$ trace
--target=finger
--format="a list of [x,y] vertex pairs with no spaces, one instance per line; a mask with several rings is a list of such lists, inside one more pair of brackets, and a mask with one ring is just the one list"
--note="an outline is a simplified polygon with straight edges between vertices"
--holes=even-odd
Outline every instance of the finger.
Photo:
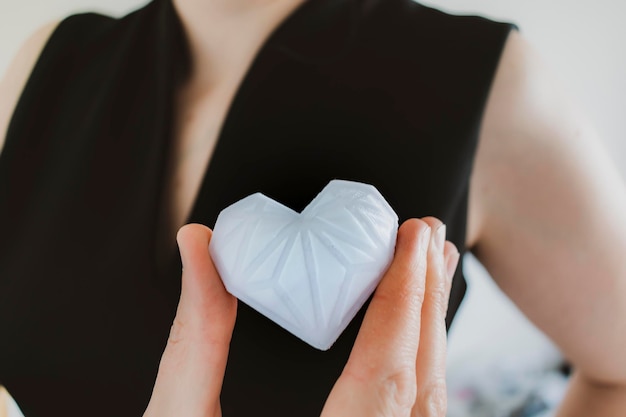
[[196,330],[204,331],[192,334],[199,337],[202,342],[229,343],[236,312],[236,298],[227,292],[210,256],[208,248],[212,234],[212,230],[202,224],[188,224],[178,229],[177,240],[180,250],[183,268],[182,279],[181,296],[177,313],[177,318],[184,318],[196,325]]
[[181,294],[176,315],[164,353],[161,359],[153,394],[145,415],[203,415],[220,416],[219,399],[228,354],[228,350],[236,315],[237,300],[226,291],[210,257],[208,249],[212,231],[204,225],[190,224],[182,227],[177,234],[177,241],[179,246],[183,265]]
[[446,345],[447,335],[445,323],[445,319],[447,312],[452,275],[447,272],[447,262],[454,258],[458,259],[456,247],[450,242],[446,242],[446,226],[439,220],[433,217],[422,219],[434,229],[428,251],[428,265],[426,278],[424,302],[422,308],[422,316],[419,345],[416,363],[417,398],[411,414],[412,417],[442,417],[446,415],[447,400],[445,376]]
[[447,308],[449,305],[449,301],[451,293],[451,289],[455,272],[457,268],[459,259],[460,259],[460,254],[454,243],[446,240],[444,253],[445,255],[445,261],[447,277],[447,286],[445,294],[446,294],[446,299],[445,303],[446,307],[446,318],[447,316]]
[[[420,330],[420,319],[426,270],[426,256],[430,232],[428,225],[420,220],[412,219],[407,221],[399,228],[394,259],[379,285],[368,308],[348,362],[338,384],[348,397],[334,398],[337,403],[341,403],[343,408],[340,413],[327,415],[390,415],[399,416],[408,414],[415,399],[415,362]],[[336,410],[332,405],[329,409]]]

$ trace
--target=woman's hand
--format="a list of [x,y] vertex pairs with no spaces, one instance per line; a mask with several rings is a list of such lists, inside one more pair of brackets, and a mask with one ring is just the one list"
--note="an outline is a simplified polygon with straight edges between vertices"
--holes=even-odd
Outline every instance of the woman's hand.
[[378,287],[367,311],[349,359],[341,375],[330,394],[322,413],[323,417],[353,416],[418,417],[445,417],[447,401],[445,378],[446,334],[445,320],[452,278],[459,256],[454,244],[445,240],[445,228],[438,229],[443,224],[432,216],[422,220],[412,219],[405,222],[399,229],[394,260]]
[[[445,319],[452,276],[459,257],[456,247],[445,239],[445,227],[434,233],[443,224],[431,216],[422,220],[412,219],[405,222],[399,230],[394,260],[379,285],[369,306],[348,362],[330,394],[321,417],[336,417],[349,415],[403,417],[444,417],[446,410],[445,361],[446,349]],[[188,417],[221,417],[219,398],[236,314],[236,299],[225,290],[207,250],[212,231],[205,226],[193,224],[182,227],[177,236],[183,264],[182,292],[177,314],[159,369],[151,400],[144,416],[149,417],[182,415]]]
[[179,229],[177,236],[183,266],[181,294],[176,316],[173,323],[165,350],[162,356],[153,392],[144,417],[210,417],[221,416],[221,412],[219,399],[225,370],[231,337],[235,322],[237,307],[237,299],[227,292],[216,270],[209,254],[208,247],[212,233],[208,227],[197,224],[188,224]]

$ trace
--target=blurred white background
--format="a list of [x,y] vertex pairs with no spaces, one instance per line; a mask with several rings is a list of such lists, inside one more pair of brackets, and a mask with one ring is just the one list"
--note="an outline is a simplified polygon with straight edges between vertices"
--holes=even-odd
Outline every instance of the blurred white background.
[[[564,0],[534,0],[516,1],[494,0],[429,0],[422,3],[455,13],[476,14],[517,23],[525,36],[531,41],[547,63],[559,76],[592,119],[622,172],[626,175],[626,141],[621,140],[626,129],[626,47],[626,26],[622,21],[626,13],[626,3],[618,0],[583,0],[575,2]],[[479,389],[502,390],[503,384],[510,395],[513,390],[510,385],[512,374],[535,375],[559,362],[558,352],[544,336],[528,322],[499,291],[483,267],[469,254],[466,258],[465,271],[469,281],[468,296],[450,333],[449,350],[449,384],[461,399],[476,396],[476,386],[472,392],[468,384],[480,384]],[[145,0],[29,0],[12,1],[0,0],[0,73],[3,73],[17,49],[30,33],[45,22],[79,11],[99,11],[115,15],[120,15],[145,3]],[[450,416],[490,416],[509,415],[504,411],[489,411],[474,402],[471,413],[451,398]],[[505,408],[501,396],[496,401]],[[549,387],[543,386],[542,391],[549,392]],[[483,399],[487,407],[489,400]]]

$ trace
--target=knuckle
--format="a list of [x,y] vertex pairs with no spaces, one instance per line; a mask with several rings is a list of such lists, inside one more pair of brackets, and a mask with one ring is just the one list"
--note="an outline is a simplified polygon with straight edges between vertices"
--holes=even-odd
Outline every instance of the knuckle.
[[420,311],[426,297],[424,285],[417,285],[413,286],[406,282],[406,285],[399,285],[392,287],[379,287],[375,295],[378,301],[395,309],[399,309],[405,311]]
[[159,367],[159,372],[167,372],[166,369],[172,370],[178,369],[182,366],[184,366],[188,353],[188,345],[184,340],[184,330],[185,326],[184,322],[177,318],[176,318],[171,326],[165,350],[164,350]]
[[355,369],[348,363],[341,376],[343,380],[348,381],[352,385],[352,389],[360,390],[367,393],[371,400],[377,416],[409,417],[416,404],[418,392],[415,369],[414,367],[407,366],[391,372],[387,368],[381,369],[380,366],[360,368]]
[[448,285],[444,282],[438,282],[429,288],[429,294],[428,292],[429,301],[436,310],[443,313],[443,312],[447,311],[447,308],[449,293]]
[[183,339],[185,324],[182,320],[177,317],[174,321],[170,329],[168,340],[168,345],[178,345]]
[[417,407],[423,417],[445,417],[447,410],[447,393],[445,380],[439,380],[419,388],[417,395]]
[[421,307],[424,302],[426,294],[425,287],[423,284],[422,284],[415,286],[416,287],[411,290],[411,301],[417,306],[421,308]]
[[422,260],[418,258],[413,258],[400,265],[399,272],[401,276],[406,277],[409,282],[413,287],[424,286],[426,281],[428,266],[428,262],[422,262]]
[[382,408],[388,412],[382,415],[397,416],[409,416],[417,397],[417,389],[415,372],[414,368],[406,368],[390,374],[380,380],[378,392],[381,394],[381,400],[384,405]]
[[408,290],[419,291],[424,291],[425,289],[427,277],[428,265],[426,262],[420,262],[419,259],[416,259],[411,262],[407,262],[400,271],[401,275],[406,278],[405,286],[406,286]]

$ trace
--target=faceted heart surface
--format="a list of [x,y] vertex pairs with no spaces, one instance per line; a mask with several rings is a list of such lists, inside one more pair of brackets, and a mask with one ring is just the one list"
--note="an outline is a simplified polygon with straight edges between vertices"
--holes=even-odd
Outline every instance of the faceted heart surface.
[[209,249],[213,260],[227,290],[236,297],[306,342],[322,351],[330,348],[374,290],[393,258],[398,227],[398,216],[373,185],[334,179],[322,191],[300,214],[260,193],[253,194],[231,205],[221,212],[215,225]]

